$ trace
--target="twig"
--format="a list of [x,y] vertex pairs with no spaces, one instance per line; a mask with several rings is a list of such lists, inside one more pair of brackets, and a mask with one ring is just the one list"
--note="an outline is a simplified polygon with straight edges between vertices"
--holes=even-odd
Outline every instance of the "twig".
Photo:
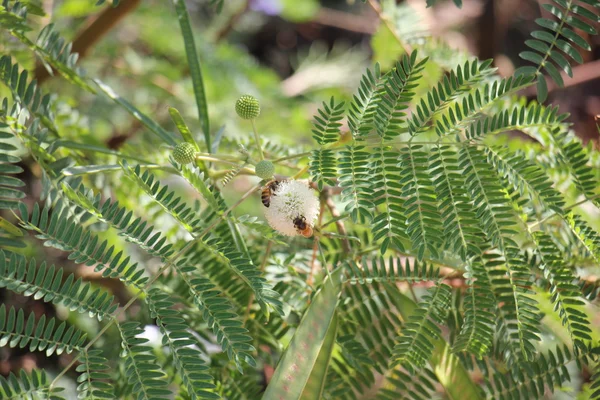
[[343,222],[340,218],[341,214],[337,209],[331,197],[330,191],[325,193],[325,204],[328,208],[332,216],[334,217],[337,230],[340,235],[344,236],[341,240],[343,249],[345,254],[349,255],[351,252],[351,246],[350,242],[347,237],[347,231]]
[[[597,194],[593,196],[588,198],[588,197],[569,206],[565,208],[564,209],[565,212],[569,211],[589,201],[591,201],[600,198],[600,194]],[[529,229],[533,229],[539,225],[560,214],[553,212],[554,213],[540,220],[533,223],[529,226]]]
[[[316,273],[316,260],[318,248],[318,237],[315,235],[313,242],[313,251],[311,260],[310,269],[309,275],[306,282],[309,289],[313,284],[314,276]],[[325,205],[323,201],[321,201],[319,216],[318,223],[320,229],[322,221],[324,208]]]

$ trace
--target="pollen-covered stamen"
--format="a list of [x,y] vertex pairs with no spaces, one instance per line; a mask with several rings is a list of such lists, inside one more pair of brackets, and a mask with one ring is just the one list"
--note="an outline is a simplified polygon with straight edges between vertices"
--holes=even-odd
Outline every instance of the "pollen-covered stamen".
[[303,217],[306,222],[306,225],[312,228],[319,214],[319,201],[316,192],[305,183],[294,180],[287,180],[279,183],[270,199],[270,207],[264,208],[266,219],[273,228],[285,235],[290,236],[295,236],[300,234],[294,221]]

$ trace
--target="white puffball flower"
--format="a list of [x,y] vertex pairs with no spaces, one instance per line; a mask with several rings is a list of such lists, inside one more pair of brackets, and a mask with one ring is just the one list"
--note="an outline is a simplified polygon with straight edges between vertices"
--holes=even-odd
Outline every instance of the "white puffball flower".
[[299,235],[293,221],[296,218],[303,216],[310,227],[313,227],[319,214],[319,200],[315,191],[309,187],[307,183],[302,183],[301,181],[291,180],[281,181],[273,192],[270,198],[270,207],[264,207],[266,219],[271,227],[285,235],[290,236],[294,236]]

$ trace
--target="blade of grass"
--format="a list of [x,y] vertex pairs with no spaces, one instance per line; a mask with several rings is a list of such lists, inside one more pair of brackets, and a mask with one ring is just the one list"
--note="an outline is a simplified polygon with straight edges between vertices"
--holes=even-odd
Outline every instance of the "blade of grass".
[[208,114],[208,109],[201,69],[193,35],[186,6],[184,0],[173,0],[173,2],[180,26],[184,42],[190,73],[192,79],[193,89],[198,109],[199,119],[204,133],[207,150],[210,154],[212,148],[211,145],[210,128]]

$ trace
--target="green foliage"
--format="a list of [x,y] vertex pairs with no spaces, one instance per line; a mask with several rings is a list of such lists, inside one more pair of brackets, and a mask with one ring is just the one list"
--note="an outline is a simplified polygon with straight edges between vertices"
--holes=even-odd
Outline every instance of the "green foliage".
[[83,282],[81,278],[77,279],[71,273],[63,280],[63,269],[49,266],[44,262],[38,266],[33,258],[29,262],[23,257],[14,253],[6,253],[0,249],[0,286],[21,294],[56,304],[61,304],[73,311],[81,313],[88,313],[91,317],[95,316],[100,320],[107,318],[111,318],[118,305],[113,303],[114,297],[99,289],[92,288],[89,282]]
[[29,374],[22,368],[18,377],[12,373],[6,378],[0,376],[0,394],[5,398],[29,398],[32,396],[42,396],[51,400],[63,399],[56,394],[63,390],[60,388],[53,390],[49,389],[49,384],[47,375],[42,371],[34,370]]
[[53,207],[44,207],[41,211],[36,202],[30,216],[26,207],[22,202],[19,206],[20,216],[20,223],[23,228],[36,233],[36,237],[44,241],[45,245],[70,253],[69,259],[79,264],[85,264],[89,266],[95,265],[95,272],[101,271],[104,277],[118,278],[129,284],[141,288],[149,278],[143,276],[144,270],[137,268],[137,264],[131,264],[129,256],[124,257],[122,250],[113,255],[115,251],[115,246],[110,246],[106,240],[102,241],[88,230],[83,229],[81,225],[76,222],[74,218],[68,216],[68,211],[61,200]]
[[209,279],[193,274],[195,268],[191,259],[187,259],[179,262],[175,267],[180,274],[192,297],[195,304],[202,313],[203,318],[217,337],[217,341],[229,358],[235,361],[240,371],[242,360],[255,367],[255,360],[249,353],[255,350],[249,343],[252,339],[248,334],[248,330],[244,328],[233,306],[226,297],[222,297],[221,293]]
[[208,113],[208,107],[199,59],[196,51],[196,47],[193,35],[185,2],[182,0],[173,0],[173,2],[180,26],[185,46],[188,64],[190,68],[190,73],[192,78],[194,94],[197,103],[198,115],[204,134],[205,142],[209,153],[212,148],[211,141],[211,134]]
[[[170,65],[187,61],[182,70],[191,77],[190,88],[168,87],[175,107],[151,107],[139,99],[153,96],[152,91],[135,95],[107,78],[88,79],[77,63],[77,56],[52,23],[42,28],[35,41],[29,38],[37,23],[27,15],[42,11],[32,3],[3,0],[0,13],[1,26],[50,71],[56,71],[83,93],[74,94],[57,85],[47,94],[20,63],[22,54],[0,58],[0,177],[0,289],[43,302],[57,311],[53,317],[16,308],[8,301],[0,307],[0,347],[44,352],[49,356],[70,355],[52,382],[43,371],[0,377],[1,398],[59,398],[64,380],[76,375],[79,398],[286,399],[431,399],[443,392],[446,399],[537,398],[563,388],[577,369],[594,368],[598,361],[600,332],[594,322],[599,284],[591,278],[600,264],[597,151],[583,146],[557,108],[516,97],[518,92],[537,81],[540,98],[545,91],[543,72],[561,84],[555,64],[570,74],[571,66],[559,50],[578,61],[576,46],[589,48],[575,28],[592,35],[593,13],[569,0],[543,6],[560,21],[538,20],[538,24],[552,32],[534,32],[524,57],[538,65],[506,78],[497,77],[491,62],[466,57],[429,38],[393,1],[382,2],[385,26],[400,44],[411,47],[388,68],[377,64],[365,72],[352,98],[340,90],[319,108],[312,124],[298,112],[300,99],[276,97],[277,79],[267,88],[259,77],[236,72],[240,64],[254,64],[225,44],[212,44],[210,57],[194,35],[185,2],[173,1],[183,41],[168,40]],[[256,215],[263,211],[257,178],[270,179],[277,170],[277,179],[306,179],[319,191],[321,212],[310,241],[302,237],[284,239]],[[232,108],[242,117],[270,125],[274,114],[283,114],[294,145],[274,138],[253,143]],[[237,88],[224,87],[212,68],[231,73]],[[234,100],[241,88],[265,94],[262,108],[251,95]],[[297,126],[316,141],[304,149],[295,135]],[[94,129],[108,122],[115,130],[106,142]],[[600,378],[596,373],[588,389],[593,397],[600,397]],[[533,139],[533,143],[506,138],[515,130]],[[123,122],[128,118],[141,128],[136,139]],[[113,134],[130,139],[122,147],[109,145]],[[147,77],[142,71],[134,81],[142,89]],[[220,12],[224,1],[209,1]],[[181,137],[166,129],[174,123]],[[103,80],[127,95],[125,100]],[[393,30],[400,21],[408,22],[397,32]],[[174,74],[167,81],[185,82]],[[162,85],[153,72],[152,85]],[[189,103],[197,119],[189,118]],[[228,126],[212,132],[211,126]]]
[[6,307],[3,303],[0,307],[0,346],[6,346],[23,348],[28,347],[30,351],[44,351],[48,357],[53,354],[70,353],[74,351],[82,351],[84,345],[86,341],[86,335],[80,330],[68,325],[65,321],[59,323],[55,318],[49,318],[46,323],[46,316],[42,315],[37,321],[34,313],[32,313],[26,318],[22,309],[16,311],[12,306],[8,311]]
[[[207,373],[208,367],[203,361],[201,352],[192,346],[199,344],[193,333],[188,332],[185,321],[173,307],[175,303],[170,300],[168,295],[157,289],[152,289],[149,293],[149,304],[151,313],[156,317],[163,336],[163,342],[168,346],[172,353],[175,366],[191,399],[211,399],[220,398],[216,394],[207,390],[214,390],[213,378]],[[233,329],[229,328],[227,333],[232,333]]]
[[[592,10],[573,0],[553,0],[553,3],[542,4],[542,7],[558,19],[539,18],[535,21],[539,26],[547,30],[532,31],[531,36],[535,39],[525,41],[526,45],[534,51],[520,52],[520,57],[535,64],[537,67],[522,67],[515,73],[533,75],[537,78],[538,99],[541,103],[547,98],[548,88],[543,72],[544,70],[557,85],[564,86],[563,78],[557,68],[563,69],[569,77],[573,77],[571,62],[565,57],[563,53],[579,64],[583,63],[583,59],[575,45],[590,52],[591,48],[587,42],[576,30],[592,35],[598,34],[592,24],[598,21],[598,16]],[[596,0],[584,0],[580,2],[600,9],[600,2]]]
[[433,352],[434,346],[434,341],[441,336],[441,331],[437,325],[441,323],[447,312],[451,294],[450,288],[445,285],[440,285],[429,290],[428,294],[424,297],[422,302],[403,326],[402,335],[398,338],[392,355],[393,365],[403,365],[407,368],[416,367],[422,367],[430,358]]
[[132,397],[139,399],[161,399],[170,394],[164,374],[161,370],[152,348],[147,345],[148,339],[138,337],[143,331],[137,322],[125,322],[118,325],[119,332],[122,339],[122,346],[121,357],[125,359],[125,375],[127,379],[127,390]]

